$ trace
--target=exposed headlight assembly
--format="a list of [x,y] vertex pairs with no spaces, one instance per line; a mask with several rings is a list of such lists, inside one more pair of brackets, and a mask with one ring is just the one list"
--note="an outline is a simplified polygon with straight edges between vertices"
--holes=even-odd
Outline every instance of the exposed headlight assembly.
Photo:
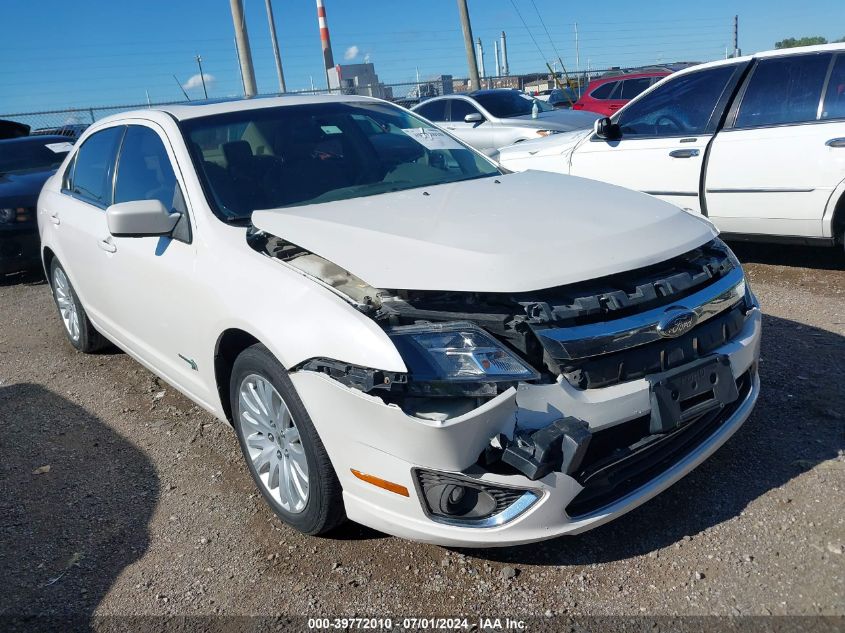
[[421,395],[496,395],[495,383],[534,380],[539,378],[538,372],[532,368],[480,328],[470,323],[457,322],[453,323],[391,327],[387,332],[399,351],[409,370],[409,389]]

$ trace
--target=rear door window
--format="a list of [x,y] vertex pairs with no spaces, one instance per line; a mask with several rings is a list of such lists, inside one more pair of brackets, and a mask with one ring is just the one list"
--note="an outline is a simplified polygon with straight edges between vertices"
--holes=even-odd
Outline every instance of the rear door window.
[[82,143],[75,158],[73,172],[68,179],[67,185],[73,195],[98,206],[104,208],[112,203],[112,178],[114,171],[115,157],[125,129],[123,125],[96,132]]
[[832,119],[845,118],[845,54],[840,54],[836,58],[828,83],[821,115],[821,119]]
[[831,59],[831,54],[818,54],[796,55],[760,60],[753,72],[741,102],[734,127],[739,128],[779,125],[812,121],[816,120],[825,78]]
[[652,77],[643,77],[641,78],[627,79],[621,82],[622,87],[620,96],[615,96],[615,98],[630,100],[639,95],[651,85],[652,81]]
[[446,121],[446,111],[447,99],[441,99],[423,104],[415,111],[420,115],[432,121]]

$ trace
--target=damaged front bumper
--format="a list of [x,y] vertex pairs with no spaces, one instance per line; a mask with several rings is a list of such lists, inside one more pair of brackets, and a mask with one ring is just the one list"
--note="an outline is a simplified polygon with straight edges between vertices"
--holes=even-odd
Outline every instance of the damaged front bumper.
[[[313,371],[295,371],[290,376],[323,441],[343,488],[347,517],[357,522],[403,538],[451,546],[482,547],[527,543],[588,530],[620,516],[660,493],[705,460],[737,430],[750,414],[760,390],[756,368],[762,319],[758,308],[752,308],[739,334],[713,354],[726,359],[737,385],[738,397],[729,407],[682,427],[678,433],[621,464],[597,465],[581,478],[555,470],[533,481],[523,474],[502,474],[482,468],[477,463],[493,437],[502,434],[512,437],[515,430],[541,429],[566,416],[586,421],[594,438],[647,418],[651,414],[653,390],[647,378],[596,389],[579,390],[563,380],[547,385],[519,384],[466,414],[440,422],[411,417],[395,406]],[[454,523],[430,515],[420,485],[420,473],[432,473],[469,479],[483,485],[515,490],[510,512],[491,521]],[[382,489],[354,475],[355,470],[400,485],[408,495]],[[613,487],[613,478],[624,478],[627,485]]]

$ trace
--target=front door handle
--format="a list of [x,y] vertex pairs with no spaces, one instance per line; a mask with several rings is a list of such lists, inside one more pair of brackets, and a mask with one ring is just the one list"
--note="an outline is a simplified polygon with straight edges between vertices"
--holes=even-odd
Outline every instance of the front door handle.
[[50,220],[54,225],[58,225],[60,224],[60,220],[58,215],[59,214],[55,212],[49,215]]
[[826,146],[834,148],[845,148],[845,138],[833,138],[828,140],[825,144]]
[[110,237],[103,239],[98,241],[99,248],[109,253],[113,253],[116,252],[117,248]]
[[675,158],[687,158],[696,157],[700,155],[700,150],[696,149],[677,149],[679,150],[674,150],[669,153],[669,156]]

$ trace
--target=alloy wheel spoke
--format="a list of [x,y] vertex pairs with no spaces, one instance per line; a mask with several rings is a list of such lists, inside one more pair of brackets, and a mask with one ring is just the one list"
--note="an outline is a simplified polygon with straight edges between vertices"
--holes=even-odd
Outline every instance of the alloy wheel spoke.
[[295,467],[295,462],[291,461],[292,468],[291,471],[291,477],[297,492],[298,499],[303,502],[307,499],[308,489],[308,485],[307,478],[304,478]]
[[253,458],[253,463],[258,473],[263,472],[265,466],[269,465],[276,448],[272,446],[268,446]]

